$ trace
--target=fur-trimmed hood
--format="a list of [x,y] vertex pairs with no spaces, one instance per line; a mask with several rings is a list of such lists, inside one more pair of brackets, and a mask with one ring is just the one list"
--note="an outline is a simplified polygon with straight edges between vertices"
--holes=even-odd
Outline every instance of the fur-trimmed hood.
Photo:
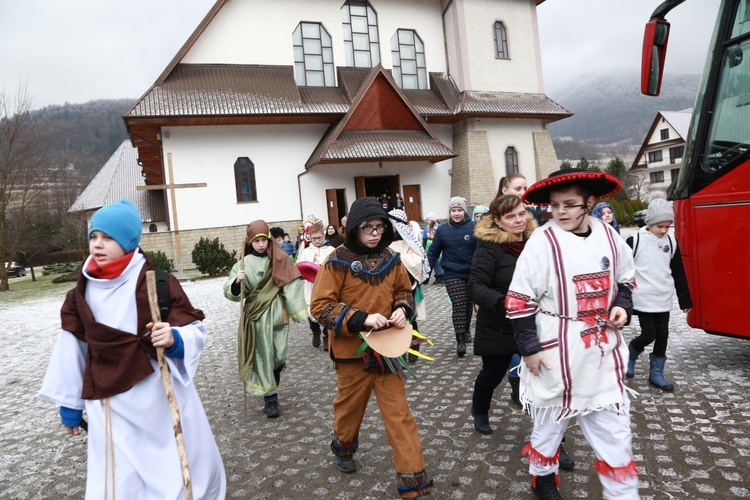
[[[497,244],[510,243],[510,234],[502,230],[499,226],[494,223],[492,216],[488,213],[477,223],[474,232],[477,239]],[[526,228],[524,232],[524,240],[528,240],[531,234],[538,226],[537,222],[529,211],[526,211]]]

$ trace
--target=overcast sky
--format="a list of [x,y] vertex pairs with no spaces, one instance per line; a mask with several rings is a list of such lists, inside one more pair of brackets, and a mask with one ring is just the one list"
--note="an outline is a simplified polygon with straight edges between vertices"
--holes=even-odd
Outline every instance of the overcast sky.
[[[16,90],[20,82],[26,82],[37,108],[50,104],[78,103],[101,98],[137,98],[148,89],[213,4],[212,0],[0,0],[0,85],[8,91]],[[548,0],[538,8],[545,85],[548,93],[553,93],[573,79],[599,72],[639,67],[643,28],[651,13],[662,0]],[[720,0],[688,0],[666,17],[672,24],[668,61],[665,71],[673,73],[700,73]]]

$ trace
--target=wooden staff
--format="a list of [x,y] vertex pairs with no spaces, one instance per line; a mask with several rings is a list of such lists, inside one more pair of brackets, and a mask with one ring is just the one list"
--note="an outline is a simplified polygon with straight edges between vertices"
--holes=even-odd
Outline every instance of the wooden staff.
[[[184,492],[186,500],[192,500],[193,498],[191,479],[181,424],[179,409],[171,380],[169,368],[163,347],[156,347],[158,362],[162,381],[168,401],[182,474]],[[161,316],[156,285],[155,271],[151,270],[146,272],[146,277],[149,302],[153,323],[161,322]]]
[[[240,305],[240,312],[239,327],[241,328],[243,324],[244,320],[244,303],[245,285],[244,280],[241,284]],[[243,241],[241,248],[240,266],[240,270],[244,272],[244,263],[245,251],[247,239],[245,238]],[[242,381],[243,402],[244,414],[248,413],[247,412],[247,399],[246,382]]]

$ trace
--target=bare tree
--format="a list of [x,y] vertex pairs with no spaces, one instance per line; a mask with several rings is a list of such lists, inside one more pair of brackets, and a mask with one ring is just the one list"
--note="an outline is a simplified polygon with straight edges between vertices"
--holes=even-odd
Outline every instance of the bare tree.
[[[4,87],[0,89],[0,257],[12,259],[18,251],[23,237],[26,225],[56,173],[50,164],[50,150],[45,126],[41,118],[41,112],[32,112],[32,100],[25,84],[20,86],[14,95],[9,94]],[[0,265],[0,292],[9,290],[7,271],[4,265]]]
[[631,198],[643,202],[645,197],[648,193],[648,189],[645,176],[634,174],[629,174],[627,177],[627,182]]

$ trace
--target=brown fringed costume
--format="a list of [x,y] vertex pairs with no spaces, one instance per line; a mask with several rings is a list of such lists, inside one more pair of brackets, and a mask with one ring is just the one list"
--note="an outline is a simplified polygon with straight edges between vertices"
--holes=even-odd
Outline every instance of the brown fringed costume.
[[[432,493],[432,481],[426,473],[418,429],[407,403],[404,378],[393,374],[376,360],[377,354],[369,349],[359,352],[363,335],[370,329],[363,325],[368,315],[378,313],[388,318],[396,308],[403,307],[409,318],[414,308],[409,278],[399,256],[387,248],[393,237],[393,231],[387,215],[373,198],[362,198],[355,201],[348,216],[349,229],[345,243],[328,258],[316,277],[311,302],[311,313],[323,326],[331,331],[330,344],[330,355],[335,363],[338,391],[334,404],[334,438],[331,444],[332,452],[339,457],[351,456],[357,451],[359,430],[371,393],[375,392],[388,439],[393,451],[394,464],[397,472],[398,491],[402,498],[415,498]],[[372,249],[365,247],[358,242],[360,224],[373,219],[381,219],[386,227],[378,246]]]

